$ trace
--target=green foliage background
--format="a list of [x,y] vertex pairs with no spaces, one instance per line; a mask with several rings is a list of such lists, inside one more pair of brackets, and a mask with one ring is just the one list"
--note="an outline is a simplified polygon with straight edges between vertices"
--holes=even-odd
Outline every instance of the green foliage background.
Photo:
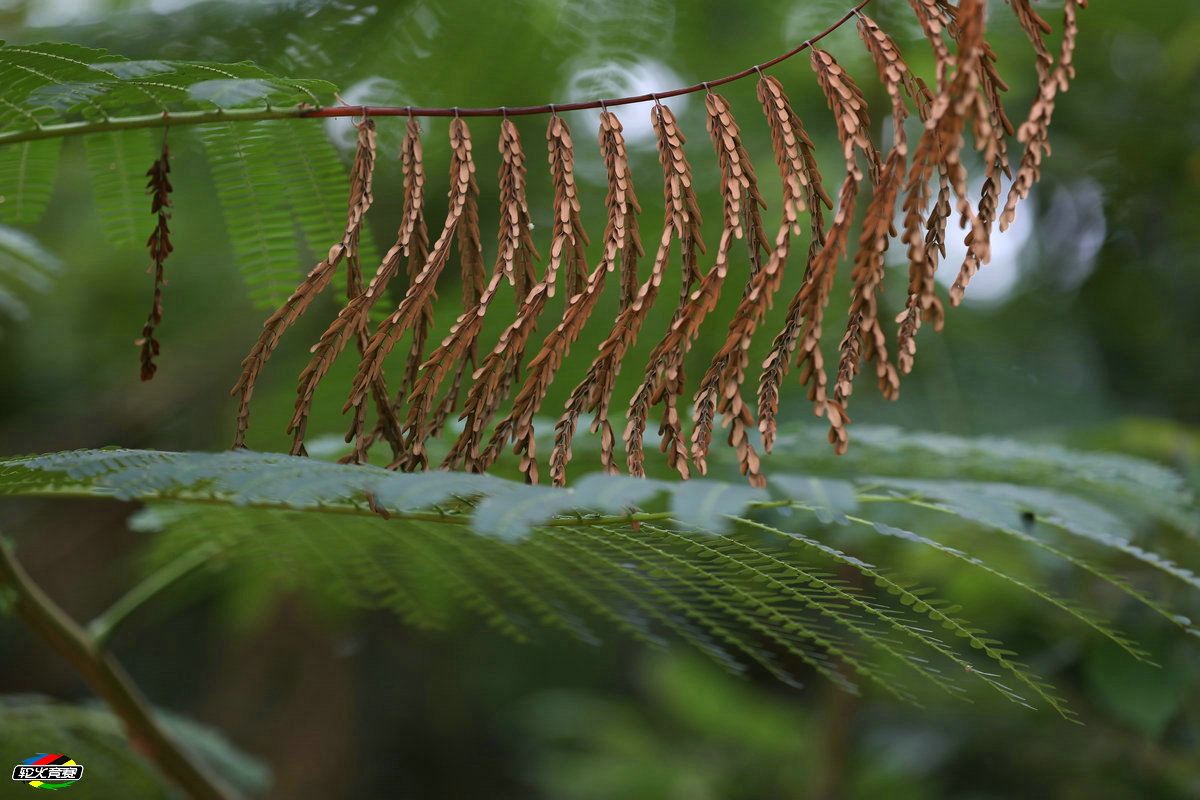
[[[918,710],[873,693],[856,699],[819,680],[798,691],[762,679],[734,680],[682,649],[653,653],[609,631],[600,648],[549,633],[521,646],[469,620],[439,632],[418,632],[389,617],[294,593],[277,596],[267,583],[230,565],[215,597],[209,581],[192,581],[137,618],[117,639],[117,650],[157,704],[197,717],[273,767],[273,797],[334,797],[351,793],[338,772],[348,762],[365,766],[354,790],[366,796],[741,798],[818,797],[1190,797],[1200,793],[1200,661],[1195,644],[1103,589],[1056,572],[1054,590],[1100,607],[1148,648],[1161,669],[1141,665],[1098,636],[926,551],[879,546],[838,531],[838,546],[862,545],[894,568],[936,582],[1067,695],[1087,726],[990,702]],[[1200,13],[1186,0],[1152,4],[1094,3],[1083,15],[1077,81],[1059,103],[1051,135],[1055,150],[1036,195],[1039,223],[1021,254],[1017,288],[999,303],[968,302],[950,314],[945,333],[922,332],[916,368],[895,405],[878,401],[864,382],[854,397],[854,420],[971,436],[994,434],[1139,454],[1182,471],[1196,487],[1200,412],[1193,343],[1200,334],[1200,237],[1193,222],[1200,213]],[[176,251],[168,263],[162,367],[152,384],[137,382],[136,339],[150,298],[142,231],[98,212],[86,177],[128,157],[137,178],[153,157],[156,135],[65,143],[55,179],[33,196],[50,209],[23,239],[0,240],[0,256],[27,266],[22,280],[6,268],[0,292],[25,311],[6,315],[1,345],[0,454],[104,446],[215,450],[229,442],[233,407],[226,394],[264,315],[254,298],[287,285],[322,254],[339,223],[343,195],[314,189],[349,158],[350,122],[244,125],[250,148],[281,148],[284,135],[332,140],[322,164],[257,175],[281,201],[267,212],[292,215],[289,197],[304,196],[295,236],[266,250],[249,294],[237,264],[247,260],[220,209],[237,200],[208,139],[172,135]],[[460,0],[389,5],[97,2],[60,21],[53,6],[16,2],[0,8],[0,37],[14,43],[68,41],[137,59],[250,60],[277,74],[329,80],[352,102],[518,106],[566,98],[569,77],[583,69],[665,63],[683,83],[729,73],[788,49],[845,11],[837,3],[533,0],[504,4]],[[128,507],[96,502],[5,500],[5,533],[16,535],[31,571],[68,609],[86,618],[145,570],[148,534],[127,529]],[[257,389],[250,444],[261,450],[281,450],[296,375],[336,306],[328,296],[288,336]],[[0,691],[85,695],[67,671],[18,630],[0,635]],[[1010,86],[1010,109],[1026,109],[1033,84],[1032,55],[1003,4],[996,2],[991,36]],[[384,120],[371,231],[374,242],[392,241],[401,198],[396,153],[403,122]],[[830,166],[838,157],[831,120],[804,61],[775,70]],[[849,457],[835,461],[815,428],[786,442],[788,467],[828,476],[882,471],[857,445],[854,425]],[[671,103],[687,133],[705,217],[718,218],[716,174],[698,105]],[[572,114],[588,232],[599,239],[603,192],[590,117]],[[749,83],[727,89],[771,202],[769,147]],[[486,245],[495,226],[495,122],[473,121]],[[542,119],[522,120],[535,224],[549,230],[549,181],[539,178]],[[351,363],[337,366],[319,395],[310,431],[338,434]],[[431,221],[439,219],[447,157],[445,120],[425,123]],[[632,163],[648,231],[659,217],[659,170],[652,148],[643,147]],[[866,85],[874,108],[885,102],[849,26],[827,46]],[[906,24],[906,3],[876,0],[871,13],[895,34],[918,69],[925,51]],[[544,407],[554,408],[582,373],[604,326],[588,327]],[[1091,271],[1071,272],[1086,236],[1091,191],[1106,223]],[[1194,568],[1195,541],[1143,520],[1137,534],[1160,537]],[[954,459],[927,450],[897,457],[930,477]],[[694,348],[691,376],[724,337],[724,324],[712,324]],[[1176,601],[1184,595],[1131,563],[1123,572]],[[809,419],[802,390],[783,394],[784,419]],[[635,361],[666,325],[669,302],[649,322]],[[458,291],[448,288],[437,311],[442,329],[454,317]],[[903,270],[890,273],[884,307],[899,308]],[[616,397],[627,396],[638,369],[625,369]],[[1003,566],[1005,554],[984,543],[980,554]],[[728,319],[733,291],[711,319]],[[1045,483],[1081,477],[1068,468]],[[965,477],[951,465],[941,478]]]

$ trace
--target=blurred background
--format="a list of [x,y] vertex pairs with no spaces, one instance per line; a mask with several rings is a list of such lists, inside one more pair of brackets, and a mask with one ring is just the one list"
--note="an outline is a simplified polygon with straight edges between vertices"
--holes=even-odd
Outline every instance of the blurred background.
[[[353,612],[240,580],[214,594],[209,585],[187,586],[137,617],[114,642],[119,656],[156,704],[213,727],[272,770],[270,798],[396,797],[591,798],[1200,798],[1200,650],[1132,616],[1161,670],[1140,666],[1062,622],[1004,603],[965,581],[948,592],[990,609],[986,627],[1021,650],[1080,710],[1084,728],[1016,707],[941,703],[919,710],[870,694],[855,698],[818,681],[800,690],[726,675],[682,648],[653,653],[614,635],[600,648],[546,635],[522,646],[469,621],[451,633],[416,633],[388,615]],[[1094,4],[1082,14],[1076,80],[1057,105],[1044,177],[940,334],[921,332],[916,367],[895,404],[882,401],[863,377],[850,412],[856,421],[967,435],[997,434],[1135,454],[1168,464],[1200,483],[1200,394],[1195,343],[1200,331],[1200,9],[1192,0]],[[846,1],[472,0],[381,3],[0,0],[0,37],[9,42],[68,41],[139,59],[252,60],[281,75],[329,79],[351,104],[511,106],[637,94],[730,74],[794,47],[842,15]],[[139,382],[137,339],[151,298],[146,253],[108,246],[92,207],[81,142],[68,140],[49,215],[28,230],[59,266],[41,286],[6,286],[21,306],[0,318],[0,454],[102,446],[220,450],[232,440],[234,405],[228,393],[266,315],[246,299],[200,143],[182,134],[171,138],[175,192],[161,367],[152,383]],[[29,571],[69,612],[84,620],[110,603],[141,573],[148,536],[125,525],[132,509],[115,503],[5,500],[0,511]],[[282,344],[258,385],[250,445],[285,451],[296,376],[338,304],[329,291]],[[18,629],[0,627],[0,692],[83,700],[88,692],[66,667]],[[831,185],[841,158],[833,124],[804,56],[774,68],[814,140]],[[1003,2],[992,2],[989,36],[1008,84],[1009,115],[1023,119],[1034,87],[1033,53]],[[619,109],[630,142],[645,241],[653,243],[661,213],[661,179],[646,107]],[[371,231],[375,243],[393,242],[402,196],[397,152],[404,121],[382,119]],[[686,135],[708,232],[720,214],[717,172],[698,94],[670,102]],[[564,114],[574,132],[585,225],[595,242],[603,231],[604,174],[591,113]],[[769,202],[767,230],[773,230],[779,185],[751,81],[725,86]],[[494,256],[498,120],[472,120],[487,264]],[[551,193],[541,148],[545,119],[521,118],[538,246],[545,252]],[[905,2],[876,0],[868,10],[926,77],[932,62]],[[872,109],[888,105],[852,24],[822,42],[863,85]],[[446,120],[426,120],[428,218],[435,232],[445,207]],[[343,358],[318,393],[309,436],[344,433],[340,410],[354,363]],[[606,325],[591,325],[543,405],[552,414],[582,375]],[[730,290],[703,330],[687,364],[694,381],[722,340],[738,292]],[[882,301],[888,318],[902,308],[908,266],[896,246]],[[637,364],[665,329],[673,303],[662,301],[632,357]],[[442,331],[458,312],[454,270],[447,269],[436,316]],[[319,122],[347,164],[353,151],[350,120]],[[809,419],[812,411],[792,375],[780,418]],[[826,331],[831,350],[849,292],[845,262]],[[787,301],[769,317],[750,360],[766,349]],[[952,235],[945,287],[955,275],[963,249]],[[617,388],[618,408],[640,370],[626,369]],[[1037,6],[1058,31],[1061,2]],[[616,303],[609,296],[594,318],[610,319]],[[297,280],[322,255],[297,262]],[[561,291],[545,318],[561,312]]]

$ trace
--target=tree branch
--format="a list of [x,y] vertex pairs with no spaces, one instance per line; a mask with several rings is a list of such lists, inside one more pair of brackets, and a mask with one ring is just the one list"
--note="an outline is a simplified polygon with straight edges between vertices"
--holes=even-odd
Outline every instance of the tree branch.
[[128,675],[112,656],[100,650],[94,641],[34,583],[16,560],[9,544],[0,538],[0,586],[7,586],[15,596],[12,607],[16,614],[39,638],[62,656],[124,723],[128,735],[135,749],[152,759],[165,775],[196,800],[235,800],[241,796],[210,774],[164,731],[154,716],[146,700]]
[[672,97],[703,91],[756,74],[804,51],[835,31],[872,1],[861,0],[854,7],[823,31],[775,58],[730,75],[688,86],[634,96],[535,106],[481,108],[345,105],[314,108],[253,108],[171,112],[94,121],[69,122],[0,133],[0,146],[29,141],[112,131],[192,125],[220,122],[271,120],[297,118],[365,117],[405,116],[410,117],[501,117],[535,115],[577,110],[596,109],[667,99]]

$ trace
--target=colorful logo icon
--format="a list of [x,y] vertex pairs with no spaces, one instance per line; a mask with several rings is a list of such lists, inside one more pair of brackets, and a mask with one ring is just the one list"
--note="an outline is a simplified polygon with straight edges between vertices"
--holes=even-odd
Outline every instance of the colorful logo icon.
[[34,788],[47,789],[59,789],[69,786],[82,778],[84,767],[65,754],[52,754],[40,753],[20,763],[13,768],[12,779],[18,782],[23,782]]

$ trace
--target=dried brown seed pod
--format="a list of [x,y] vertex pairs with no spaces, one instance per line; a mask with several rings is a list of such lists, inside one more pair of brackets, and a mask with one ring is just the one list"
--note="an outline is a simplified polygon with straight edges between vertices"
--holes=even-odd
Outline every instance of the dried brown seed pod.
[[664,105],[656,104],[652,111],[652,123],[657,136],[658,155],[664,174],[664,197],[666,206],[664,226],[649,277],[638,288],[636,296],[622,308],[609,334],[601,344],[586,377],[574,390],[568,403],[567,416],[574,415],[567,424],[560,420],[552,462],[557,465],[557,474],[562,474],[570,455],[570,438],[575,428],[574,419],[582,409],[596,414],[591,430],[601,432],[601,465],[606,472],[619,472],[615,457],[615,439],[607,416],[616,377],[627,351],[634,343],[647,314],[655,301],[669,260],[672,244],[677,237],[680,241],[685,282],[697,272],[696,261],[704,245],[697,237],[700,215],[691,186],[690,172],[682,147],[684,141],[672,112]]
[[[237,428],[233,445],[234,450],[244,446],[249,417],[249,404],[256,381],[282,335],[305,311],[318,294],[330,283],[339,263],[349,255],[356,255],[359,229],[373,200],[372,189],[377,134],[374,121],[367,119],[359,127],[355,160],[351,172],[346,221],[340,241],[331,247],[325,259],[315,266],[288,299],[264,324],[264,330],[248,355],[242,362],[243,372],[230,394],[240,395]],[[302,446],[293,452],[302,452]]]
[[[379,326],[363,354],[350,396],[342,411],[353,410],[353,422],[346,440],[355,442],[354,460],[366,462],[368,441],[364,429],[367,396],[382,377],[384,360],[404,332],[412,329],[422,318],[424,307],[434,290],[437,279],[447,262],[457,227],[465,215],[467,205],[478,194],[469,133],[465,122],[456,118],[450,123],[451,163],[450,167],[451,183],[448,213],[442,230],[421,271],[395,310]],[[300,434],[312,400],[311,393],[299,397],[292,427]]]
[[[616,117],[606,111],[601,113],[599,142],[606,166],[608,189],[606,200],[608,219],[603,241],[604,249],[601,263],[593,273],[584,292],[572,299],[558,332],[550,337],[541,354],[531,362],[531,369],[557,369],[557,363],[564,355],[568,335],[578,336],[576,329],[591,311],[602,287],[605,273],[613,270],[620,261],[620,313],[624,313],[637,297],[637,259],[644,255],[638,228],[638,215],[641,209],[637,201],[621,126]],[[590,371],[588,378],[576,387],[566,404],[564,413],[556,425],[554,446],[550,458],[551,482],[560,486],[565,484],[566,466],[572,456],[570,444],[580,415],[591,408],[590,402],[596,393],[596,375]],[[613,437],[608,422],[604,420],[605,441],[601,445],[611,453]],[[518,445],[524,457],[532,459],[532,448],[518,436]],[[598,416],[593,433],[601,424]],[[562,355],[557,355],[558,347],[562,347]],[[541,364],[542,358],[547,363],[545,368]]]
[[660,428],[661,448],[668,456],[668,463],[685,478],[689,476],[688,451],[683,442],[677,408],[682,389],[682,362],[708,312],[715,307],[728,272],[732,240],[748,237],[750,270],[751,277],[759,271],[769,247],[762,224],[760,210],[766,206],[758,189],[756,176],[727,101],[717,93],[711,93],[706,96],[707,125],[721,169],[721,190],[723,201],[723,228],[714,264],[673,318],[665,335],[651,352],[643,380],[630,402],[630,421],[625,433],[631,475],[642,475],[641,442],[649,410],[655,405],[664,404],[664,419]]
[[[629,177],[628,159],[620,123],[614,115],[602,111],[600,118],[599,142],[606,164],[608,180],[608,223],[605,230],[601,260],[586,278],[582,290],[570,296],[562,321],[547,337],[538,353],[529,363],[529,373],[514,401],[512,412],[497,425],[488,449],[500,449],[510,437],[516,442],[514,450],[521,458],[520,469],[531,484],[539,482],[532,417],[539,409],[547,390],[572,343],[577,339],[603,291],[606,274],[614,270],[617,262],[627,251],[627,238],[631,235],[636,238],[636,222],[630,230],[629,221],[639,210]],[[552,456],[551,477],[565,473]]]
[[[439,386],[449,372],[458,363],[457,380],[468,360],[475,366],[478,337],[487,311],[503,280],[515,285],[517,275],[525,272],[524,264],[539,258],[530,233],[530,219],[525,193],[525,159],[516,125],[507,119],[502,122],[499,148],[502,158],[499,174],[501,211],[498,236],[499,244],[496,263],[485,287],[453,325],[448,335],[422,366],[422,370],[414,382],[406,421],[403,459],[392,466],[412,470],[429,466],[425,442],[441,428],[441,417],[446,402],[431,416],[431,411]],[[457,395],[457,384],[447,394],[447,399]]]
[[882,166],[882,177],[867,208],[851,277],[853,282],[847,328],[839,346],[841,352],[833,400],[845,409],[862,357],[874,365],[880,389],[887,399],[898,397],[899,379],[895,368],[888,359],[886,340],[880,321],[877,298],[885,273],[884,257],[889,244],[897,197],[904,179],[908,148],[904,122],[909,113],[906,99],[919,97],[917,85],[895,42],[866,15],[859,15],[859,32],[875,64],[892,104],[893,144]]
[[1086,0],[1067,0],[1064,6],[1063,34],[1057,66],[1051,71],[1044,65],[1044,57],[1040,49],[1038,61],[1041,77],[1037,97],[1032,105],[1028,118],[1018,129],[1017,137],[1026,147],[999,220],[1000,230],[1004,231],[1014,220],[1017,203],[1027,196],[1031,187],[1040,177],[1040,168],[1043,158],[1049,154],[1048,130],[1051,122],[1058,92],[1067,90],[1075,73],[1072,59],[1078,36],[1078,10],[1088,7]]
[[[690,167],[683,148],[686,141],[669,110],[656,109],[654,119],[659,138],[659,157],[664,169],[664,198],[666,211],[664,242],[669,230],[680,243],[682,271],[680,297],[670,323],[671,329],[691,323],[700,306],[690,303],[690,289],[699,278],[698,253],[705,251],[701,235],[701,220]],[[660,432],[663,452],[667,453],[669,463],[686,478],[688,474],[687,456],[677,404],[683,383],[683,337],[675,337],[673,342],[660,343],[652,352],[644,380],[630,402],[627,425],[623,435],[626,445],[628,470],[634,476],[644,476],[642,442],[649,412],[652,406],[662,402],[665,406]],[[665,248],[660,247],[656,261],[670,255],[670,242]],[[717,270],[723,275],[728,263],[719,256]],[[731,142],[730,146],[736,149],[741,142]],[[726,104],[724,110],[733,124]]]
[[480,448],[485,431],[509,393],[514,372],[519,368],[530,336],[548,298],[553,296],[558,272],[565,267],[568,285],[578,282],[581,269],[586,274],[585,246],[589,243],[578,214],[580,209],[574,175],[574,149],[568,125],[557,115],[552,115],[547,128],[548,156],[555,193],[554,220],[550,253],[542,280],[532,286],[519,307],[516,319],[502,332],[496,345],[472,376],[474,383],[469,392],[461,418],[465,421],[464,430],[443,463],[447,466],[456,466],[461,463],[471,472],[483,472],[495,461],[517,424],[515,418],[507,419],[484,448]]
[[157,369],[154,359],[160,354],[160,343],[154,336],[155,330],[163,321],[162,288],[166,283],[164,276],[164,262],[173,250],[168,223],[170,216],[170,194],[173,189],[169,178],[170,168],[170,157],[168,145],[164,136],[160,155],[146,173],[148,177],[147,188],[151,198],[151,212],[157,216],[155,226],[146,244],[152,258],[152,265],[149,271],[153,276],[153,295],[151,309],[143,328],[142,335],[135,343],[141,347],[141,363],[140,376],[142,381],[152,380]]
[[[762,77],[758,83],[757,92],[770,128],[776,163],[782,179],[782,221],[767,259],[751,276],[730,324],[726,342],[713,358],[693,401],[694,424],[690,450],[693,461],[702,474],[707,471],[706,458],[717,415],[730,427],[729,444],[735,448],[742,471],[755,486],[764,484],[757,455],[748,437],[756,421],[741,395],[751,338],[770,307],[774,293],[780,286],[791,245],[791,236],[800,234],[800,216],[808,210],[816,231],[822,229],[820,204],[830,202],[822,186],[812,143],[775,77]],[[753,239],[750,244],[756,248],[759,242]]]
[[[986,142],[994,138],[987,105],[979,97],[987,72],[979,66],[986,53],[983,35],[985,6],[982,0],[964,0],[953,15],[953,26],[958,45],[953,76],[946,79],[930,107],[925,119],[925,129],[915,150],[905,189],[903,242],[907,245],[910,264],[910,286],[905,310],[896,318],[900,323],[897,346],[899,372],[903,375],[910,371],[915,351],[915,334],[922,321],[932,321],[939,330],[943,317],[942,306],[935,293],[934,277],[939,256],[944,256],[943,245],[947,220],[950,214],[949,191],[953,189],[963,225],[970,225],[971,262],[976,267],[990,260],[988,226],[972,207],[967,195],[966,170],[960,158],[964,128],[973,119],[977,141]],[[930,180],[936,170],[939,181],[938,199],[927,217],[930,193]]]

